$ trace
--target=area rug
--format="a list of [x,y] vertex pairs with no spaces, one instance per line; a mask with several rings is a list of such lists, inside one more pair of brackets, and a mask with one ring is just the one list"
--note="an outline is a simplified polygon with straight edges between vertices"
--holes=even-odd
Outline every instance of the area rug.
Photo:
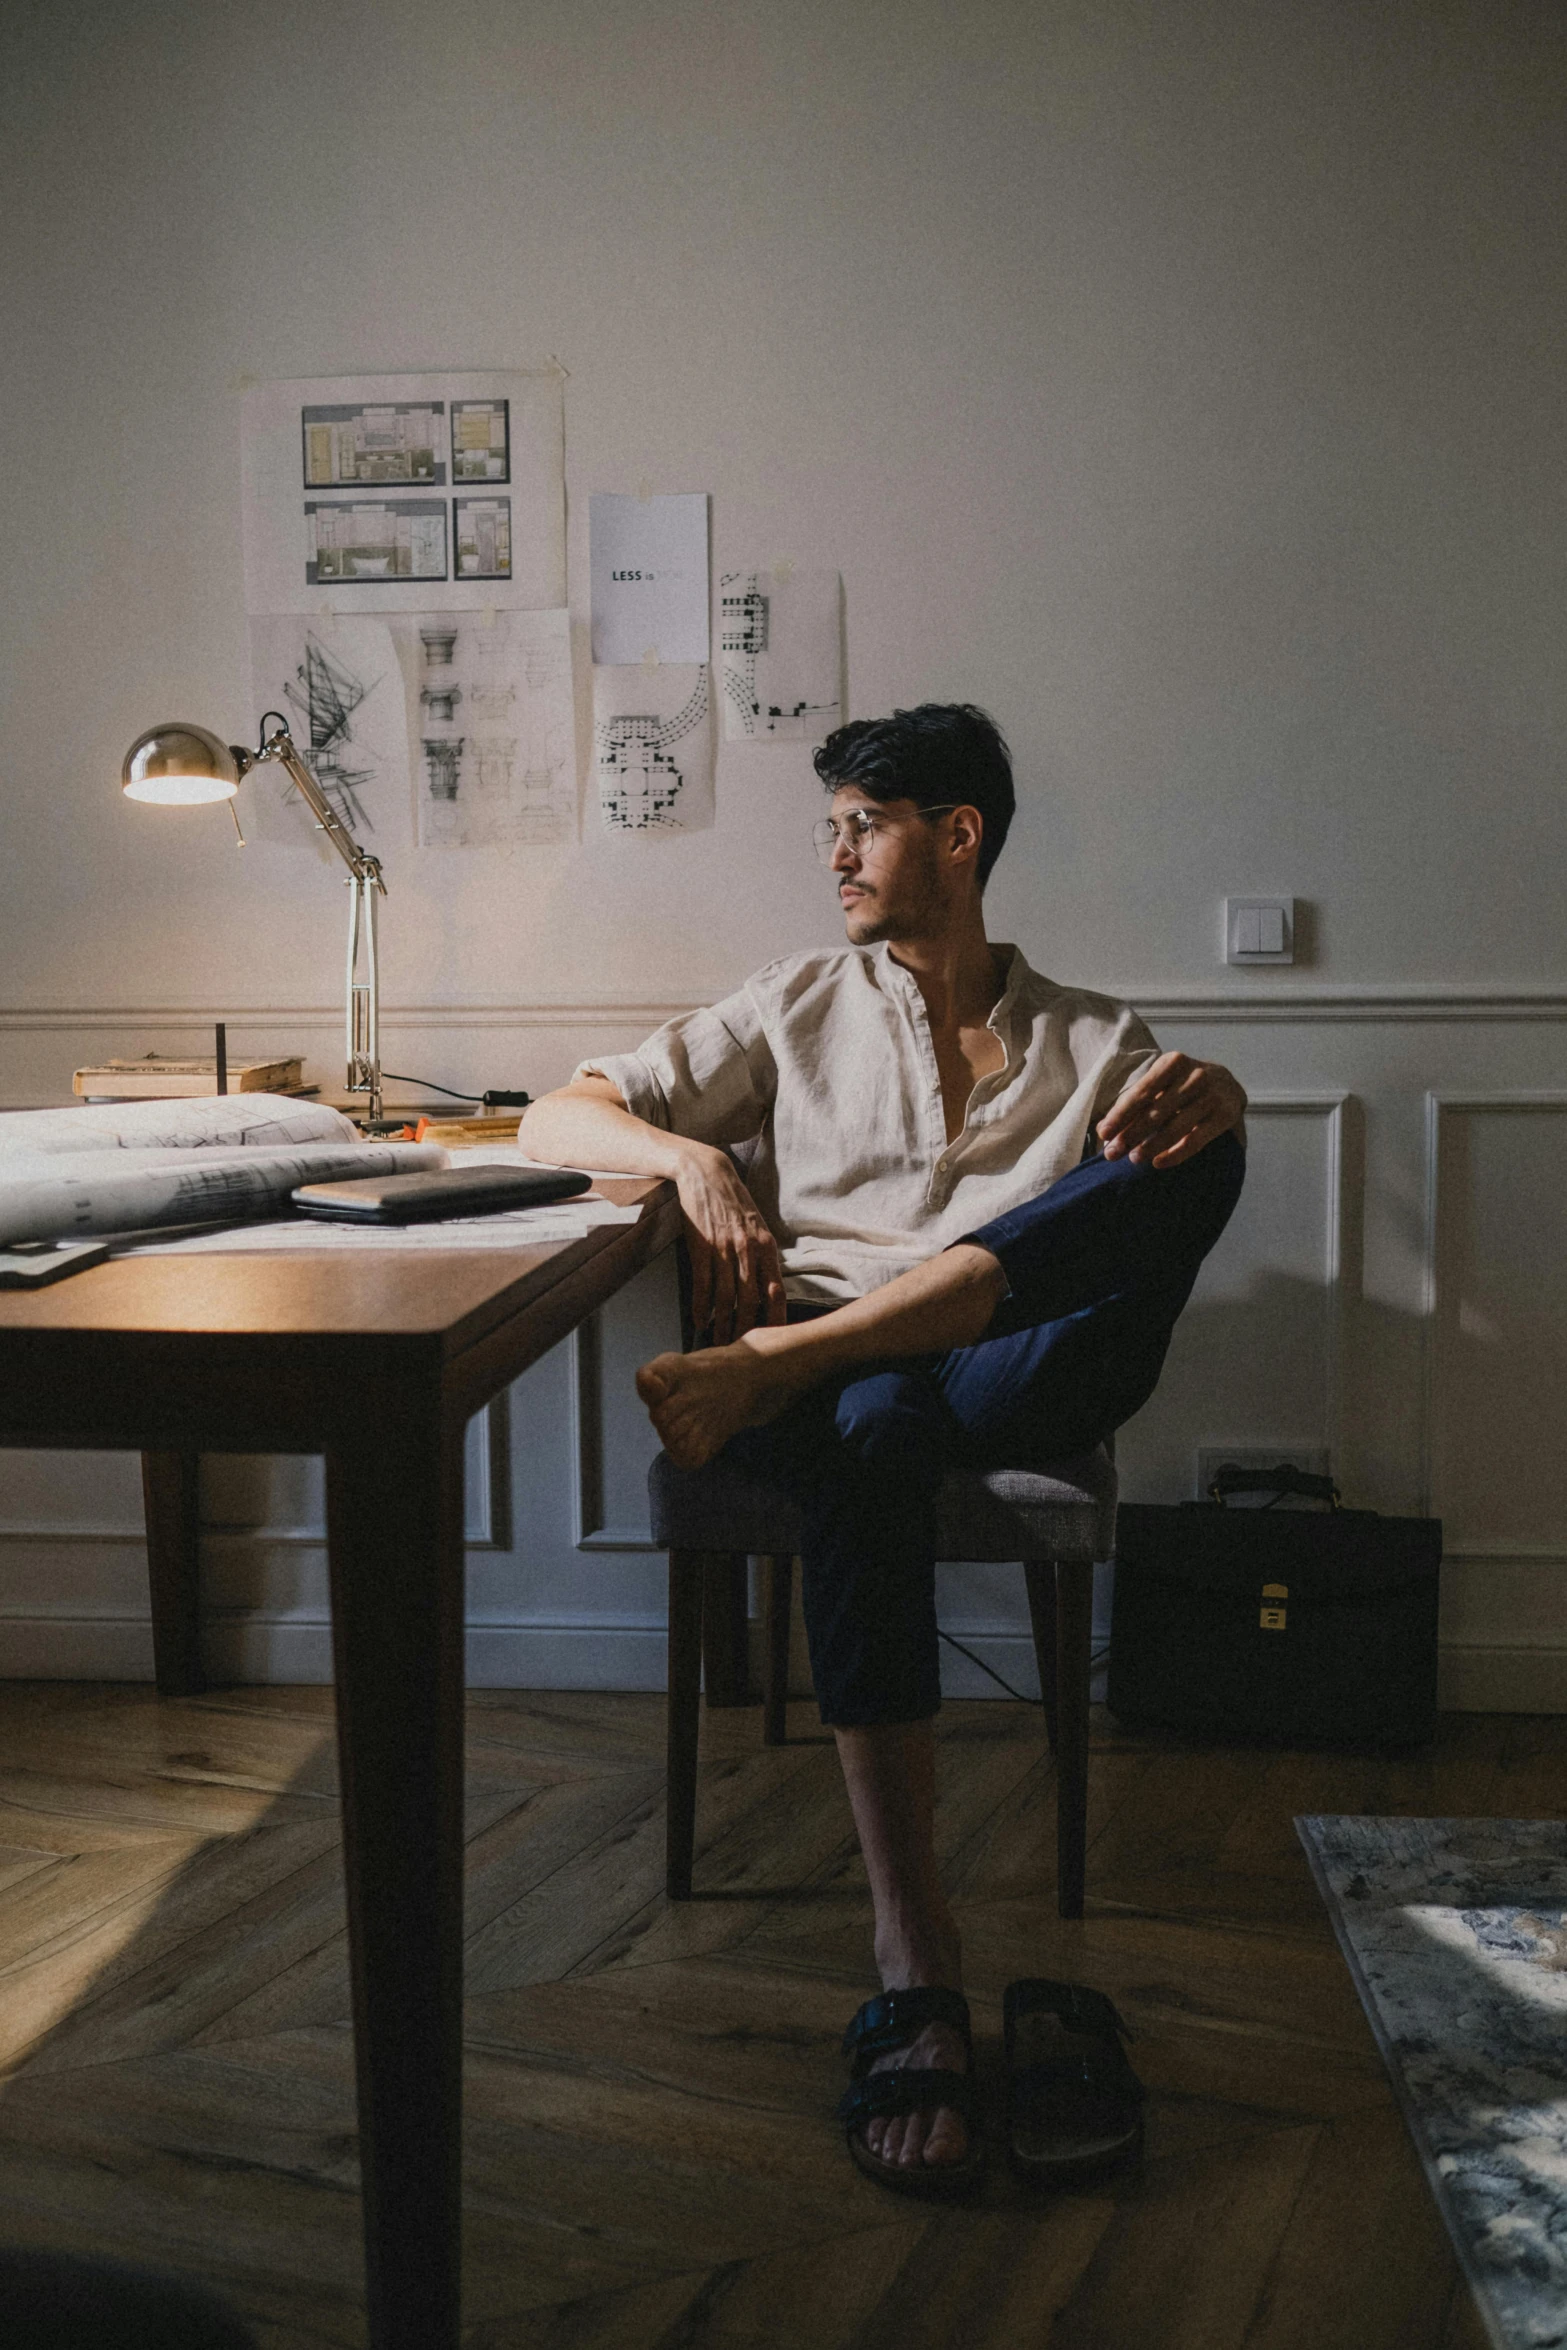
[[1468,2281],[1496,2350],[1567,2350],[1567,1826],[1558,1821],[1311,1816],[1295,1823]]

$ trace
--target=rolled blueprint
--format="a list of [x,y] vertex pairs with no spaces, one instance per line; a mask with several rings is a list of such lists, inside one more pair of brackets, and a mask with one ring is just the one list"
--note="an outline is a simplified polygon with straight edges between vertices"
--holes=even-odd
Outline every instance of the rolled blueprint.
[[254,1093],[81,1105],[67,1108],[0,1113],[0,1175],[15,1154],[81,1154],[89,1151],[173,1149],[233,1149],[327,1143],[351,1144],[357,1133],[349,1118],[327,1104],[291,1096]]
[[90,1149],[82,1153],[0,1150],[0,1244],[138,1230],[149,1227],[286,1214],[292,1189],[305,1182],[428,1171],[448,1165],[448,1154],[436,1145],[359,1141],[347,1142],[298,1143],[291,1147],[188,1147]]

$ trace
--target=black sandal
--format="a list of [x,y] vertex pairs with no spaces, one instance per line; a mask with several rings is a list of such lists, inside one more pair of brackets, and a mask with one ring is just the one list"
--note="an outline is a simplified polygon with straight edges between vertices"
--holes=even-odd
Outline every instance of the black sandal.
[[[984,2165],[978,2132],[969,2005],[960,1993],[944,1987],[915,1987],[884,1992],[861,2006],[844,2035],[843,2053],[853,2061],[853,2078],[836,2111],[845,2125],[849,2155],[864,2173],[897,2192],[922,2197],[956,2197],[969,2191]],[[906,2166],[884,2162],[872,2153],[859,2132],[870,2119],[934,2111],[942,2106],[960,2112],[969,2130],[969,2151],[961,2162]],[[871,2071],[877,2057],[910,2046],[931,2023],[946,2024],[961,2033],[971,2069],[966,2075],[943,2069],[893,2067]]]
[[1145,2090],[1126,2059],[1121,2038],[1130,2032],[1105,1994],[1079,1984],[1027,1978],[1010,1985],[1005,1992],[1006,2132],[1009,2163],[1020,2176],[1041,2187],[1067,2185],[1092,2178],[1142,2152]]

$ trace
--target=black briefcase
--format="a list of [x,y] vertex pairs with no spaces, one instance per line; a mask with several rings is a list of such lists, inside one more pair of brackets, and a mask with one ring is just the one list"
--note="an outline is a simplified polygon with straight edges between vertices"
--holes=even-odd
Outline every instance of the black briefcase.
[[[1231,1740],[1255,1739],[1301,1745],[1415,1745],[1435,1735],[1440,1522],[1342,1509],[1332,1482],[1285,1466],[1266,1471],[1220,1470],[1206,1503],[1120,1507],[1107,1691],[1109,1708],[1127,1724],[1156,1724]],[[1225,1496],[1239,1492],[1305,1495],[1329,1505],[1319,1510],[1226,1509]]]

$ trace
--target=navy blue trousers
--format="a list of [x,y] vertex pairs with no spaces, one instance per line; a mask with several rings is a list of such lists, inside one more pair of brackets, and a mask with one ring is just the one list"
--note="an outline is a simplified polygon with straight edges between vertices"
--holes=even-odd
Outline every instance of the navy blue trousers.
[[[949,1466],[1032,1468],[1090,1451],[1145,1403],[1158,1380],[1174,1324],[1241,1191],[1245,1153],[1233,1134],[1225,1134],[1180,1168],[1158,1170],[1095,1154],[1038,1197],[967,1236],[1000,1260],[1010,1289],[981,1339],[968,1347],[868,1364],[809,1393],[775,1422],[731,1438],[726,1455],[791,1493],[802,1509],[802,1600],[823,1722],[840,1727],[909,1722],[934,1716],[940,1701],[933,1525],[935,1497]],[[792,1320],[823,1310],[795,1306]]]

